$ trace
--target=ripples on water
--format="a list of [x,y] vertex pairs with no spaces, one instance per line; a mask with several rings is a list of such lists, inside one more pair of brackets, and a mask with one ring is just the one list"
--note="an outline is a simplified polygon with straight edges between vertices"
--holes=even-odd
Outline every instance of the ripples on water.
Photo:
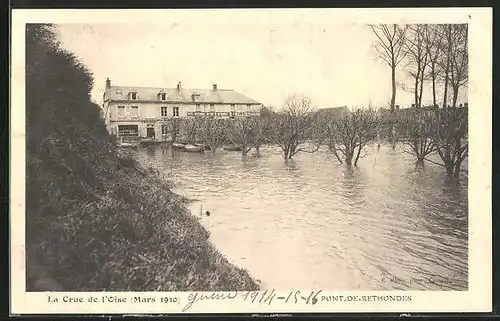
[[268,150],[262,150],[262,157],[242,159],[240,153],[219,151],[214,155],[172,151],[159,148],[140,149],[134,154],[139,161],[157,169],[176,184],[176,192],[197,200],[190,208],[197,216],[209,209],[211,217],[201,217],[201,222],[211,233],[211,238],[216,247],[238,266],[245,268],[266,287],[287,290],[291,288],[337,290],[390,290],[394,289],[467,290],[468,250],[467,177],[463,177],[460,185],[446,178],[443,167],[427,163],[425,169],[416,169],[410,156],[383,146],[378,152],[376,148],[370,150],[356,168],[338,164],[333,155],[323,151],[313,154],[299,154],[288,163]]

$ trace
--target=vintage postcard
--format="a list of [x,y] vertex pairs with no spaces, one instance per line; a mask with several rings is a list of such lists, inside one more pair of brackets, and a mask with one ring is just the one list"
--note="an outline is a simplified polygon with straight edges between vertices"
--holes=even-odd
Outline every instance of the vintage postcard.
[[274,313],[324,312],[491,312],[491,192],[492,8],[383,9],[12,10],[11,192],[11,314],[79,313],[83,314]]

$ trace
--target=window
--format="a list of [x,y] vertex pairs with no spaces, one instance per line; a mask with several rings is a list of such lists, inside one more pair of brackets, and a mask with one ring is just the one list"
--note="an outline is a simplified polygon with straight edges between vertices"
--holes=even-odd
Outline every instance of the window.
[[247,111],[251,111],[251,104],[247,104]]
[[179,117],[179,107],[173,107],[173,117]]
[[166,93],[160,93],[160,99],[164,101],[166,100]]
[[118,109],[118,117],[125,117],[125,106],[118,106],[117,111]]
[[131,92],[130,94],[130,98],[133,100],[137,100],[137,93],[135,92]]
[[139,117],[139,113],[138,106],[131,106],[130,115],[133,118],[137,118]]
[[120,94],[121,96],[122,92],[121,89],[116,89],[116,94]]
[[235,111],[235,104],[232,104],[230,105],[231,111]]
[[168,108],[166,106],[162,106],[161,109],[161,117],[167,117],[168,115]]
[[196,112],[200,112],[201,111],[201,107],[200,104],[196,104]]
[[214,104],[210,104],[210,110],[211,112],[215,111]]

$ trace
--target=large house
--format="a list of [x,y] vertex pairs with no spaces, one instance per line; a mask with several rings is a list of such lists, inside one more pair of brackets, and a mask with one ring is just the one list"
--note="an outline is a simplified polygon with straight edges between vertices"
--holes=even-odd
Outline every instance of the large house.
[[184,89],[179,81],[177,88],[161,88],[118,86],[113,86],[108,77],[103,97],[103,116],[109,133],[118,137],[133,136],[158,141],[163,140],[167,133],[169,121],[174,118],[206,117],[234,119],[238,117],[246,117],[259,116],[260,108],[262,104],[242,94],[230,89],[219,89],[215,83],[211,89]]

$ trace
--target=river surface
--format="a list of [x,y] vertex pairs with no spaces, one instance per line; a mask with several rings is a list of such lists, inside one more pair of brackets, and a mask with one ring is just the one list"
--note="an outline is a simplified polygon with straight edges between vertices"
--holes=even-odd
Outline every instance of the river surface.
[[[261,150],[261,158],[251,157],[245,159],[237,152],[217,151],[216,155],[180,152],[158,148],[138,149],[133,156],[144,165],[154,167],[176,185],[175,192],[197,200],[189,206],[193,214],[200,217],[200,221],[211,234],[211,241],[232,263],[248,270],[251,275],[262,282],[262,287],[279,290],[302,289],[347,290],[468,290],[468,232],[467,175],[462,177],[460,184],[447,178],[443,167],[427,163],[424,169],[416,169],[411,156],[383,145],[379,150],[372,146],[356,168],[340,165],[330,153],[323,151],[312,154],[298,154],[288,164],[269,148]],[[211,217],[201,216],[207,210],[211,212]]]

